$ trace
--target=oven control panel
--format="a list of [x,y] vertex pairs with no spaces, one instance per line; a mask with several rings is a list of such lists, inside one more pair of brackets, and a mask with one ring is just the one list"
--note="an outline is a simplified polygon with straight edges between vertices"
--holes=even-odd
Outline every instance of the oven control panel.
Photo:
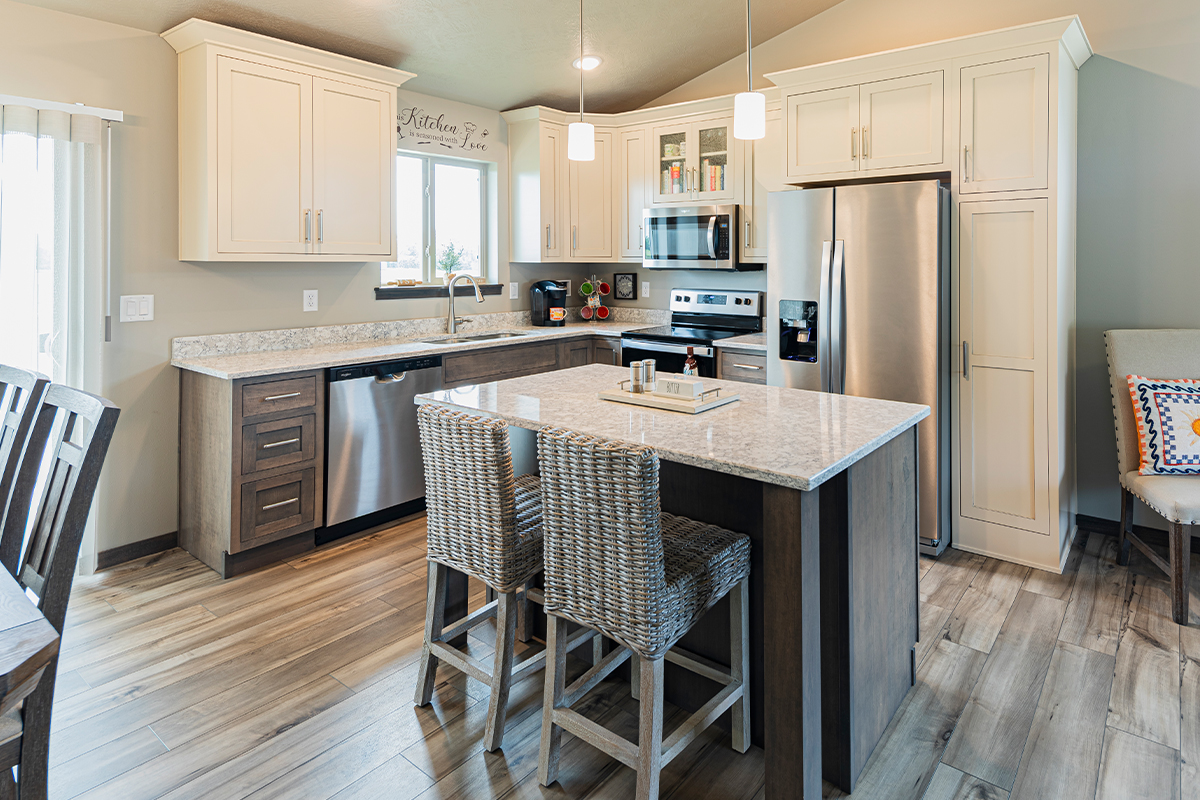
[[753,316],[761,316],[762,292],[752,292],[704,289],[672,289],[671,294],[670,311],[718,315]]

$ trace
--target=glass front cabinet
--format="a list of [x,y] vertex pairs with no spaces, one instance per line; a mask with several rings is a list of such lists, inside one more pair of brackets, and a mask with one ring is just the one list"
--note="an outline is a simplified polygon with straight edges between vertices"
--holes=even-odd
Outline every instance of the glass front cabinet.
[[658,170],[654,183],[654,200],[656,204],[666,203],[708,201],[726,201],[735,199],[736,173],[738,166],[735,162],[732,133],[732,116],[723,116],[692,122],[685,122],[655,128],[653,138],[654,146],[653,167]]

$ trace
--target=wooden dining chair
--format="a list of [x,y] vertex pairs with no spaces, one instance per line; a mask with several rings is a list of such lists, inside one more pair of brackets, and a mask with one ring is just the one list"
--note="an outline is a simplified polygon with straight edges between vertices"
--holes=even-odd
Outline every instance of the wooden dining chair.
[[[4,530],[10,507],[10,499],[20,461],[25,451],[25,445],[43,394],[50,380],[40,373],[0,364],[0,531]],[[21,539],[0,541],[0,561],[12,575],[16,575]],[[27,509],[14,508],[12,512],[23,519],[27,513]]]
[[[38,597],[38,609],[61,635],[78,555],[97,484],[120,411],[106,399],[53,383],[45,391],[27,441],[13,489],[10,508],[33,508],[33,516],[19,519],[11,512],[4,521],[3,540],[22,540],[29,521],[33,523],[28,544],[18,558],[18,584]],[[58,660],[56,656],[48,665],[36,689],[26,698],[23,707],[0,717],[0,797],[16,797],[20,800],[43,800],[47,797],[48,757],[51,711]],[[48,457],[44,485],[34,503],[40,472]],[[18,766],[18,777],[14,787],[10,767]]]

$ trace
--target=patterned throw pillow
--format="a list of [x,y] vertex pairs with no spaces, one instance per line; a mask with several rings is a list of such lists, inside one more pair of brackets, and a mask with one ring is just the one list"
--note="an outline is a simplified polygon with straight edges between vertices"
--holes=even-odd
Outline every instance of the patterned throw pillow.
[[1157,475],[1200,474],[1200,380],[1178,379],[1165,380],[1129,375],[1128,380],[1138,431],[1140,451],[1140,475]]

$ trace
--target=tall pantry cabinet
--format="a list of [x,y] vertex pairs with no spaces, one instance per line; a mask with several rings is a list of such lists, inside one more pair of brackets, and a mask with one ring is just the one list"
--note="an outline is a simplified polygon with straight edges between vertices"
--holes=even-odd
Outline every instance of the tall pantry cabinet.
[[179,52],[180,223],[179,259],[197,261],[350,261],[387,260],[395,258],[395,149],[396,90],[411,74],[192,18],[162,35]]
[[952,542],[955,547],[1053,571],[1062,571],[1075,531],[1074,373],[1077,71],[1092,53],[1078,18],[1071,17],[769,75],[783,96],[785,143],[784,169],[790,183],[801,184],[873,177],[936,175],[948,181],[952,193],[951,300],[952,345],[944,356],[943,378],[952,384]]

